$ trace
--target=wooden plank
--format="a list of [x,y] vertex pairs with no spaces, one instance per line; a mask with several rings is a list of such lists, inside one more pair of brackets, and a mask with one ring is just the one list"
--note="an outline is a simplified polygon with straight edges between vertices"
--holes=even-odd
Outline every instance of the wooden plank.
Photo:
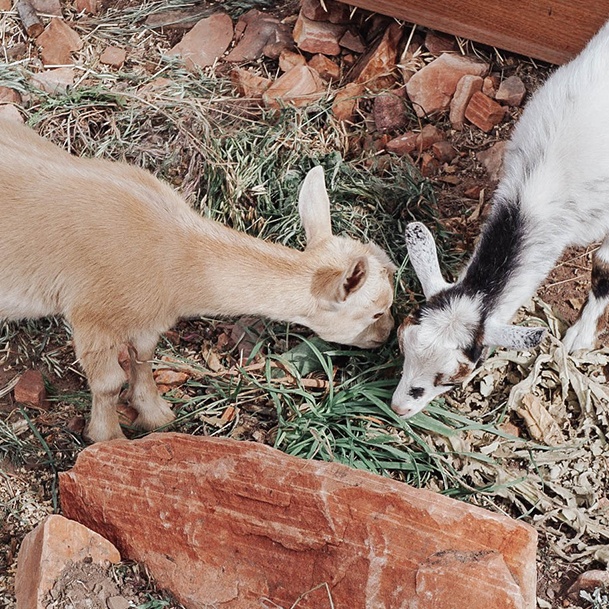
[[390,16],[423,26],[552,63],[562,64],[577,54],[609,17],[609,0],[453,0],[449,2],[445,0],[347,0],[348,4]]

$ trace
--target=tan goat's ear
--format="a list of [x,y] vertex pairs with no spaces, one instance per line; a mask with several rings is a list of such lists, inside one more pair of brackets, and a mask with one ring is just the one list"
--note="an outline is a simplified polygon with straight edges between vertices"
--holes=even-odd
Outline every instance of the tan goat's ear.
[[299,214],[306,233],[307,248],[332,236],[330,212],[330,203],[325,186],[324,173],[322,166],[318,166],[309,171],[301,187],[299,197]]
[[354,260],[352,264],[344,271],[327,267],[318,270],[313,279],[312,290],[314,296],[330,301],[342,302],[364,285],[368,272],[368,263],[365,257],[361,257]]

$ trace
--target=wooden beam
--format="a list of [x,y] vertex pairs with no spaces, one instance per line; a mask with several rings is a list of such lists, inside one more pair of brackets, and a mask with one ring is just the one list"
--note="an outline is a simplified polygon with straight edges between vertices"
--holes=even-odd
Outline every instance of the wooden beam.
[[423,26],[552,63],[562,64],[577,54],[609,17],[609,0],[452,0],[448,2],[444,0],[346,0],[348,4],[390,16]]

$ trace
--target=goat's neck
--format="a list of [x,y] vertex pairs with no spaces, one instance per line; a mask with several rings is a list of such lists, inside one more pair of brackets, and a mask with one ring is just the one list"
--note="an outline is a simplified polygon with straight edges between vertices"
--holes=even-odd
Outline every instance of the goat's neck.
[[311,289],[311,272],[307,253],[276,244],[265,242],[210,221],[204,220],[186,241],[187,246],[182,249],[174,269],[176,288],[181,292],[173,294],[181,317],[212,315],[250,315],[263,316],[278,320],[301,322],[307,317],[314,305]]
[[525,217],[518,202],[503,202],[498,202],[485,226],[471,260],[459,282],[465,292],[480,295],[485,316],[501,323],[509,323],[517,311],[533,294],[554,266],[565,247],[559,235],[553,236],[552,229],[548,224],[533,218]]

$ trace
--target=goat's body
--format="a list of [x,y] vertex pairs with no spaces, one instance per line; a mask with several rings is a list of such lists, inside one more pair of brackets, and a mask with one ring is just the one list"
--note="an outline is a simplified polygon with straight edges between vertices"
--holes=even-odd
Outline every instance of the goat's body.
[[528,102],[507,146],[502,177],[495,193],[491,212],[470,261],[456,283],[448,284],[441,278],[431,234],[416,222],[406,231],[410,257],[423,286],[427,301],[414,321],[405,321],[400,330],[401,344],[405,354],[404,373],[393,399],[393,409],[405,416],[411,416],[469,372],[480,356],[484,345],[501,345],[516,348],[532,347],[541,340],[542,330],[507,326],[517,311],[532,295],[557,262],[566,247],[587,245],[596,241],[604,242],[594,256],[591,292],[578,320],[563,338],[570,351],[594,347],[598,323],[609,300],[609,79],[609,24],[606,24],[577,58],[556,71]]
[[[139,412],[138,424],[149,430],[172,420],[172,413],[155,389],[149,362],[159,336],[182,317],[250,314],[301,323],[332,340],[368,346],[380,344],[391,330],[391,263],[377,247],[331,235],[325,201],[321,203],[322,216],[327,213],[327,227],[321,226],[317,246],[299,251],[245,235],[196,214],[173,189],[139,168],[104,160],[76,158],[22,126],[0,121],[0,221],[4,230],[0,243],[0,319],[19,319],[62,314],[73,328],[75,349],[88,378],[93,395],[93,411],[87,435],[95,441],[122,436],[115,409],[124,374],[118,363],[118,349],[128,344],[131,352],[131,403]],[[355,258],[356,277],[345,277],[350,289],[337,300],[332,290]],[[307,195],[315,198],[323,188],[323,172],[309,179]]]

